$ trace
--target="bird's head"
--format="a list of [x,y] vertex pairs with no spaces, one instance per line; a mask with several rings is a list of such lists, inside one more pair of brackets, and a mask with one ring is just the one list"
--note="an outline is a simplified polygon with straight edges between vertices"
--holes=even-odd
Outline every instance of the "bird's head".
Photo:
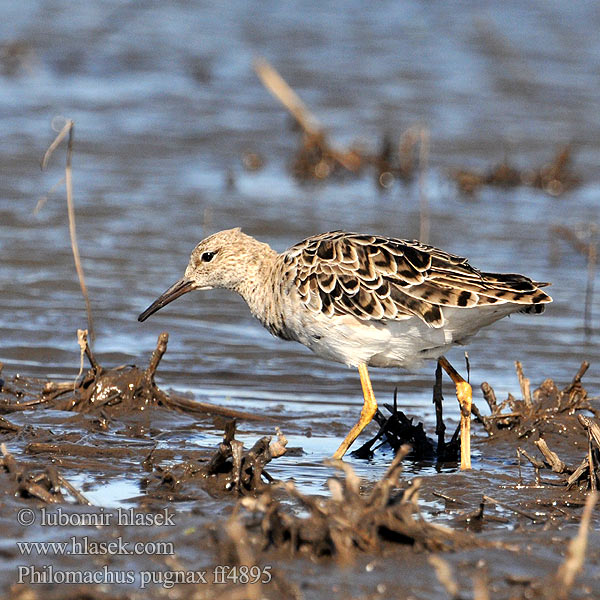
[[207,290],[215,288],[224,288],[238,290],[241,284],[252,270],[253,265],[259,262],[262,249],[266,245],[243,233],[240,228],[235,228],[218,232],[204,239],[194,248],[183,277],[169,288],[152,303],[144,312],[139,315],[138,320],[143,321],[166,305],[182,295],[193,290]]

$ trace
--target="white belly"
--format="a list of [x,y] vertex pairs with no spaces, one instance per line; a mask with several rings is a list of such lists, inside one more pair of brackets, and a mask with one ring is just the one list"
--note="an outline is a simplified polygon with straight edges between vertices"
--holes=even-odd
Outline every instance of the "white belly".
[[327,317],[321,314],[303,314],[294,316],[295,339],[303,344],[320,356],[355,367],[362,362],[377,367],[399,367],[409,369],[417,369],[424,360],[437,358],[445,353],[454,344],[463,343],[480,329],[521,308],[515,305],[505,305],[467,308],[444,308],[445,324],[439,328],[431,328],[415,316],[400,320],[383,322],[375,321],[363,321],[351,316]]

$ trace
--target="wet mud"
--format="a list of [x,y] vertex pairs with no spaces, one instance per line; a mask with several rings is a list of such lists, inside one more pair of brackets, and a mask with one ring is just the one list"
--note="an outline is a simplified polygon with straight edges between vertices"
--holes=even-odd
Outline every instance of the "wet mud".
[[[0,488],[4,537],[2,573],[6,598],[141,598],[149,589],[155,597],[186,598],[296,598],[357,597],[594,598],[600,561],[597,511],[593,510],[600,471],[600,424],[596,399],[590,398],[582,382],[589,365],[584,364],[565,386],[546,378],[534,391],[519,362],[516,367],[521,389],[500,402],[486,382],[475,411],[475,447],[479,467],[471,471],[458,471],[455,452],[439,455],[436,440],[392,405],[386,407],[391,416],[377,415],[381,431],[354,454],[356,459],[390,462],[380,480],[363,481],[345,461],[331,461],[326,491],[317,495],[304,493],[290,479],[282,480],[267,471],[266,466],[288,452],[285,433],[297,434],[298,423],[269,417],[246,421],[242,415],[193,402],[177,403],[155,385],[154,374],[166,350],[167,336],[162,333],[147,369],[100,367],[84,338],[82,348],[91,366],[86,374],[67,384],[36,381],[3,374],[0,396]],[[112,509],[86,496],[87,480],[96,472],[106,479],[125,478],[136,483],[140,493]],[[184,415],[193,415],[193,424],[224,428],[222,440],[214,448],[190,449],[180,434]],[[75,555],[27,553],[15,543],[45,540],[70,544],[85,554],[86,565]],[[437,473],[419,478],[407,473],[405,467],[416,461],[437,464]],[[238,422],[264,433],[249,446],[235,439]],[[98,549],[116,539],[123,552],[107,555]],[[290,448],[291,456],[302,462],[302,449]],[[57,576],[73,585],[56,587]],[[167,447],[159,447],[161,438],[173,440]],[[502,463],[505,468],[485,468],[485,464]],[[351,586],[344,573],[355,573]],[[135,544],[145,552],[131,554]]]

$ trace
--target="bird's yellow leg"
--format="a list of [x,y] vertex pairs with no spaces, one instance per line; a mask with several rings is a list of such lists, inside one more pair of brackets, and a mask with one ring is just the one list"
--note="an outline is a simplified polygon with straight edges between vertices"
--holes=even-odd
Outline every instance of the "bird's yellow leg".
[[450,377],[456,386],[456,395],[460,406],[461,414],[461,469],[471,469],[470,434],[471,408],[472,400],[472,389],[470,385],[454,368],[445,357],[441,356],[437,361]]
[[334,459],[341,459],[358,436],[366,426],[372,419],[376,412],[377,408],[377,403],[373,391],[366,364],[360,363],[358,368],[363,392],[364,402],[359,421],[355,424],[333,456]]

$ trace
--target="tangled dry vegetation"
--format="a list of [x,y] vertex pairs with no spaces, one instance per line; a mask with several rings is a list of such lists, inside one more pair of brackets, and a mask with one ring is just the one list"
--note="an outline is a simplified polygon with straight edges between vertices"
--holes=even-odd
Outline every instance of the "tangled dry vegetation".
[[[332,477],[328,482],[330,496],[326,498],[315,498],[301,493],[292,482],[276,484],[257,497],[243,499],[240,504],[250,515],[244,523],[247,532],[255,534],[254,543],[264,550],[274,547],[294,556],[299,553],[318,557],[331,556],[343,562],[349,562],[357,552],[380,552],[385,544],[406,544],[418,550],[441,551],[456,550],[462,548],[488,545],[485,541],[477,538],[471,534],[428,522],[420,512],[418,500],[421,481],[417,478],[405,489],[399,492],[402,461],[411,449],[405,445],[398,453],[385,474],[368,493],[361,492],[361,482],[350,466],[340,461],[329,463],[343,470],[345,477]],[[275,495],[280,490],[300,504],[301,509],[308,512],[308,517],[299,517],[289,512]]]
[[[482,384],[482,390],[491,412],[490,416],[477,415],[489,436],[509,435],[518,443],[522,440],[531,440],[543,459],[535,458],[519,445],[516,451],[532,464],[538,478],[540,470],[548,469],[561,476],[567,488],[596,491],[599,483],[600,427],[596,420],[582,413],[588,412],[598,419],[600,413],[591,403],[587,392],[580,381],[589,367],[589,363],[584,362],[570,384],[560,390],[552,379],[546,379],[532,394],[529,380],[524,376],[521,363],[517,362],[516,367],[521,389],[522,399],[518,400],[509,394],[506,400],[498,404],[494,390],[486,383]],[[584,456],[578,465],[569,466],[551,447],[564,448],[565,444],[578,449]]]
[[188,461],[165,467],[153,461],[152,452],[145,461],[153,467],[153,475],[145,481],[148,496],[155,498],[172,498],[173,494],[179,493],[190,480],[200,481],[203,486],[216,494],[223,493],[232,493],[240,496],[257,493],[265,488],[267,484],[274,481],[273,477],[264,469],[271,460],[282,456],[286,453],[287,440],[278,428],[276,437],[266,436],[259,439],[250,449],[244,450],[243,443],[235,439],[236,420],[231,420],[226,424],[223,439],[214,453],[206,462]]
[[486,185],[504,187],[528,186],[540,189],[552,196],[558,196],[575,187],[579,184],[579,177],[572,171],[571,162],[571,145],[568,144],[558,150],[556,154],[550,162],[536,168],[520,170],[509,163],[508,159],[485,172],[466,169],[455,169],[451,174],[460,191],[466,194],[472,195],[481,187]]
[[36,469],[17,461],[7,449],[3,442],[0,446],[1,453],[0,466],[11,480],[11,488],[13,495],[25,499],[36,498],[47,504],[59,504],[67,501],[67,496],[63,495],[63,490],[67,492],[77,504],[90,505],[89,501],[83,494],[67,481],[54,465],[47,465],[40,469]]
[[[333,176],[354,176],[362,174],[368,169],[374,172],[377,185],[383,189],[389,188],[395,180],[411,182],[419,172],[427,169],[430,133],[426,127],[415,125],[405,130],[395,143],[388,134],[383,135],[378,152],[370,152],[358,144],[348,148],[340,148],[331,142],[325,128],[273,66],[262,58],[255,61],[255,70],[265,87],[291,114],[301,133],[299,144],[291,164],[291,172],[299,180],[323,180]],[[568,144],[559,149],[551,161],[539,167],[519,169],[512,165],[508,159],[484,172],[465,168],[454,169],[449,174],[462,193],[472,195],[484,185],[505,187],[526,186],[537,188],[552,196],[559,196],[578,185],[581,181],[571,168],[572,146]],[[259,170],[264,164],[264,159],[255,153],[245,151],[242,162],[247,171]]]
[[[79,374],[75,381],[59,382],[48,382],[42,385],[41,393],[36,393],[37,389],[36,383],[21,379],[17,376],[11,381],[5,382],[0,387],[0,391],[4,391],[4,396],[0,400],[0,412],[9,413],[32,409],[41,405],[59,410],[98,414],[106,425],[110,417],[136,410],[142,410],[149,407],[162,407],[192,414],[209,414],[232,418],[241,418],[251,420],[265,420],[261,416],[212,404],[194,401],[175,394],[167,394],[155,384],[155,374],[161,360],[167,349],[168,335],[165,331],[159,335],[156,346],[147,369],[141,369],[134,365],[123,365],[107,369],[101,366],[95,357],[89,345],[86,330],[78,330],[78,340],[81,351],[81,365]],[[84,355],[88,360],[91,367],[82,377]],[[34,396],[27,401],[27,396]]]
[[[276,437],[267,436],[260,438],[249,450],[244,450],[242,442],[235,440],[236,419],[265,420],[263,417],[166,393],[157,386],[154,378],[158,366],[167,348],[168,335],[161,332],[148,367],[144,369],[129,365],[106,369],[98,363],[88,343],[86,331],[80,330],[78,336],[82,357],[86,355],[91,367],[83,376],[78,376],[75,381],[38,383],[16,377],[9,381],[0,380],[0,410],[6,414],[42,408],[96,415],[96,429],[108,431],[111,420],[132,412],[158,407],[194,415],[215,415],[226,418],[224,439],[211,457],[197,450],[185,452],[193,459],[163,467],[160,461],[169,460],[171,464],[176,453],[164,449],[122,448],[109,445],[103,448],[60,440],[38,441],[40,432],[36,433],[35,440],[28,443],[25,450],[30,454],[35,455],[123,458],[138,454],[145,469],[154,472],[145,482],[149,498],[172,499],[189,480],[198,479],[214,493],[225,492],[241,495],[262,489],[267,481],[274,480],[265,470],[266,463],[285,454],[287,441],[278,428]],[[26,497],[35,497],[47,503],[58,503],[66,501],[61,490],[67,491],[77,503],[90,504],[83,494],[77,490],[61,475],[54,465],[39,467],[19,463],[3,444],[1,464],[15,485],[13,493]],[[20,434],[22,428],[0,415],[0,432]],[[42,437],[54,437],[50,434]]]

